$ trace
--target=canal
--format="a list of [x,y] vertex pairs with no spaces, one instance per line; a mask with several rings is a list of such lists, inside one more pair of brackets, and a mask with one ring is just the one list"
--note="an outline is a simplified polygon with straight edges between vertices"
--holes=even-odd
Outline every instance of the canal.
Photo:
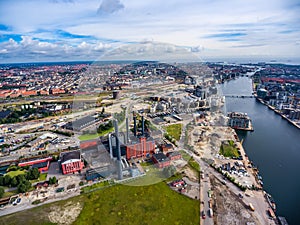
[[[243,145],[249,158],[258,168],[263,179],[264,185],[264,189],[273,196],[277,206],[277,215],[285,217],[290,225],[300,225],[300,219],[299,211],[300,207],[300,181],[299,177],[300,169],[300,130],[289,123],[267,107],[258,102],[253,98],[232,98],[228,97],[226,100],[225,112],[236,111],[248,113],[253,122],[254,132],[238,132],[238,135],[241,140],[243,139]],[[240,78],[227,82],[221,85],[221,89],[225,95],[248,95],[252,93],[252,86],[251,79],[246,77],[240,77]]]

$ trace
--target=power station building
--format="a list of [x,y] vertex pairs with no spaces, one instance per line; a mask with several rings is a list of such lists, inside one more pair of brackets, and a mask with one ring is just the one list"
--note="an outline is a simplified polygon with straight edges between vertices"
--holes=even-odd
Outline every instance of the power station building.
[[135,143],[133,142],[126,145],[126,158],[129,159],[133,158],[144,157],[149,156],[149,155],[154,153],[155,147],[155,141],[150,138],[147,139],[146,137],[140,137],[139,140],[139,142]]
[[121,156],[126,157],[126,159],[137,158],[142,157],[146,157],[154,153],[155,147],[155,142],[145,131],[144,119],[143,115],[141,119],[142,121],[142,127],[140,132],[138,134],[137,127],[137,123],[136,125],[137,120],[135,116],[133,118],[134,120],[133,135],[129,135],[128,119],[126,119],[126,133],[122,132],[118,132],[118,134],[114,133],[109,135],[109,149],[111,157],[117,157],[117,136],[119,141],[120,146],[120,150]]

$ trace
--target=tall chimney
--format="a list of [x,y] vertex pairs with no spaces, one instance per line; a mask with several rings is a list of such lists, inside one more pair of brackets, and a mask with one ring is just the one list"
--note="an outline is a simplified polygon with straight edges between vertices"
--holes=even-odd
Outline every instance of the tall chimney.
[[142,116],[142,135],[144,135],[145,124],[144,120],[144,116]]
[[117,168],[118,176],[118,180],[122,180],[123,178],[122,170],[121,159],[121,155],[120,142],[119,137],[118,124],[117,120],[114,120],[114,125],[116,140],[117,156]]
[[129,120],[127,116],[126,118],[126,143],[130,142],[129,141]]
[[137,132],[137,128],[136,119],[136,115],[133,116],[134,122],[134,135],[136,138]]

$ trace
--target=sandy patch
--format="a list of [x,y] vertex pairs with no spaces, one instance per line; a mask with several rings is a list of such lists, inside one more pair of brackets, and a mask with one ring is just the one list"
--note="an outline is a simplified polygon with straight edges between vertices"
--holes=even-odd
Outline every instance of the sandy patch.
[[50,222],[55,223],[61,225],[68,225],[73,223],[76,219],[80,213],[82,209],[82,205],[78,202],[76,203],[69,201],[71,202],[67,202],[65,205],[57,207],[51,207],[51,211],[48,216],[50,221]]

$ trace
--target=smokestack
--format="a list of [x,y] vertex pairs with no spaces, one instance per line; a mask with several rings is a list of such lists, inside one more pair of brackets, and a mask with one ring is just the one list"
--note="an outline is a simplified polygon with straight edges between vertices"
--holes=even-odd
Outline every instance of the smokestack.
[[122,180],[123,178],[122,170],[121,159],[121,153],[119,137],[118,124],[117,120],[114,120],[114,125],[116,140],[117,156],[117,166],[118,176],[118,180]]
[[144,116],[142,116],[142,135],[144,135],[145,124],[144,121]]
[[108,135],[109,143],[109,148],[111,160],[113,158],[113,154],[112,143],[112,135],[110,134]]
[[130,142],[129,141],[129,120],[127,116],[126,118],[126,143]]
[[136,120],[136,116],[135,115],[133,116],[134,122],[134,135],[136,138],[137,132],[137,127]]

